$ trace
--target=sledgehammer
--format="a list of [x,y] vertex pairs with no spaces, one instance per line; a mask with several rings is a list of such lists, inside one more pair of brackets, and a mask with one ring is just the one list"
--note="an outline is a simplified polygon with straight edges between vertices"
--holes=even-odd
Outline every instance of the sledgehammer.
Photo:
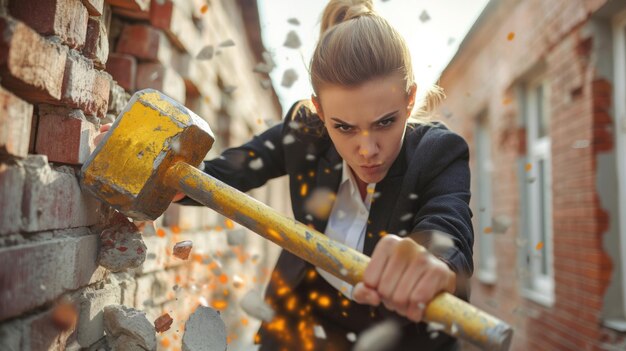
[[[333,240],[301,223],[280,214],[268,206],[208,175],[193,166],[200,164],[214,142],[214,136],[207,123],[185,107],[158,91],[147,89],[135,93],[112,127],[83,166],[81,175],[83,187],[103,201],[128,216],[138,220],[154,220],[166,210],[175,195],[179,191],[281,246],[299,257],[353,285],[360,281],[370,258],[362,253]],[[449,293],[440,293],[426,306],[424,321],[443,324],[447,334],[467,340],[486,350],[509,350],[513,329],[502,321],[480,310]]]

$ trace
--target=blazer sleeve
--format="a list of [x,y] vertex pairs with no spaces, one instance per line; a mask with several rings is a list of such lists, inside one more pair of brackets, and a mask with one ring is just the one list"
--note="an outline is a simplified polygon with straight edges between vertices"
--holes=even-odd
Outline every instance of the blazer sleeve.
[[[469,150],[466,142],[462,137],[446,129],[433,129],[431,134],[427,132],[416,154],[424,156],[420,162],[422,170],[418,182],[422,186],[418,190],[419,207],[413,222],[412,232],[408,236],[427,248],[431,248],[431,252],[447,264],[457,275],[457,288],[455,294],[464,299],[469,299],[469,279],[473,273],[473,265],[472,250],[474,238],[473,226],[471,221],[472,213],[469,206],[470,192]],[[451,240],[453,245],[445,245]]]
[[[241,146],[225,149],[219,157],[203,162],[200,168],[207,174],[243,192],[262,186],[269,180],[286,174],[283,140],[287,123],[283,121],[255,136],[249,141]],[[189,197],[186,197],[174,203],[183,205],[204,206]],[[287,114],[287,121],[301,104],[297,103],[292,106]]]

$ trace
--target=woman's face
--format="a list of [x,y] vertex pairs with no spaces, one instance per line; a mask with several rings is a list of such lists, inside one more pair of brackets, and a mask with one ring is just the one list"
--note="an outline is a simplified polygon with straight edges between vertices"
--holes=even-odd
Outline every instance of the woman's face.
[[368,183],[378,183],[383,179],[401,150],[406,124],[415,100],[415,85],[411,89],[408,95],[405,90],[405,82],[399,74],[394,74],[369,81],[357,87],[348,87],[333,85],[322,87],[319,92],[319,96],[313,98],[318,114],[324,123],[331,139],[340,155],[347,163],[361,182]]

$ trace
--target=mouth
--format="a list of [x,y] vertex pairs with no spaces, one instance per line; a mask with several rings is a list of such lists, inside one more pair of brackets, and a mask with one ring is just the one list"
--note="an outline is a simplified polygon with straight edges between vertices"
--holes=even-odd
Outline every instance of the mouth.
[[374,172],[380,169],[382,165],[383,164],[375,164],[373,165],[365,165],[359,166],[361,169],[368,173]]

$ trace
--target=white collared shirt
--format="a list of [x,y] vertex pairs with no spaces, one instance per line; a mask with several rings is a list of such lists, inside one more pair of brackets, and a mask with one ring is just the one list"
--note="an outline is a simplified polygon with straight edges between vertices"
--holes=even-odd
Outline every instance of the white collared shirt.
[[[333,239],[361,252],[363,251],[365,236],[371,203],[376,183],[369,183],[367,186],[366,196],[364,202],[361,197],[355,178],[348,165],[344,159],[343,166],[342,179],[337,192],[335,201],[329,217],[325,233],[329,238]],[[353,286],[325,271],[316,267],[319,274],[329,283],[344,294],[347,298],[352,299],[352,292]]]

